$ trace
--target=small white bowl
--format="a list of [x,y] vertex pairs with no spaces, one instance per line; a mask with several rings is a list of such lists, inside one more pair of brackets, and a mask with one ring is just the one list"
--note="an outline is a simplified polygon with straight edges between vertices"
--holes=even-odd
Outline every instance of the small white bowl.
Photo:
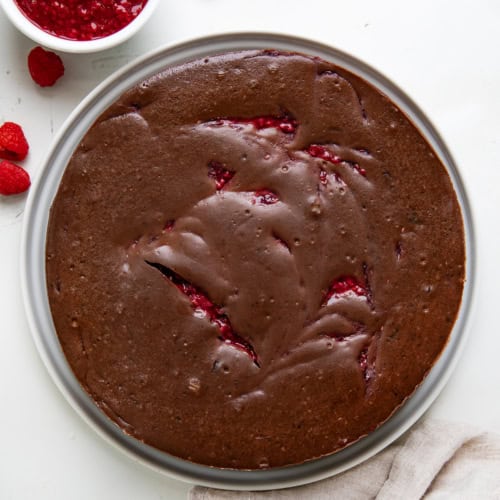
[[108,49],[124,42],[138,32],[150,17],[160,1],[158,0],[148,0],[143,9],[136,18],[122,29],[110,35],[98,39],[86,41],[64,39],[50,34],[42,29],[28,19],[19,8],[14,0],[0,0],[0,4],[7,16],[17,29],[31,39],[44,47],[59,51],[73,53],[85,53],[96,52]]

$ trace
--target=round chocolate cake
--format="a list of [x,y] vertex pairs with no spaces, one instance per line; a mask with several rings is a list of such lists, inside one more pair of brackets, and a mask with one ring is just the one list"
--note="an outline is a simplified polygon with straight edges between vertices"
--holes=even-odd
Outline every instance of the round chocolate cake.
[[255,469],[296,464],[336,452],[378,428],[415,391],[442,352],[459,311],[464,281],[465,247],[461,211],[449,174],[424,138],[399,108],[368,82],[326,61],[299,54],[267,50],[228,53],[171,67],[132,88],[102,114],[82,140],[70,160],[51,209],[46,252],[48,295],[56,330],[70,366],[89,396],[126,434],[183,459],[220,468]]

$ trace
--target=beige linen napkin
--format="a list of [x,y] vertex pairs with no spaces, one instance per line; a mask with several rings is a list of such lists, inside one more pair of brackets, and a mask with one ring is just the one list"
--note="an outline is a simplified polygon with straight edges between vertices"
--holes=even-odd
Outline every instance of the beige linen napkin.
[[457,499],[471,500],[500,499],[500,435],[481,431],[467,425],[433,420],[423,420],[393,444],[371,459],[346,472],[313,484],[296,488],[264,492],[244,492],[224,491],[195,486],[189,493],[189,500],[267,500],[271,499],[286,500],[298,499],[319,500],[362,500],[366,499],[389,500],[399,499],[410,500],[424,498],[428,500]]

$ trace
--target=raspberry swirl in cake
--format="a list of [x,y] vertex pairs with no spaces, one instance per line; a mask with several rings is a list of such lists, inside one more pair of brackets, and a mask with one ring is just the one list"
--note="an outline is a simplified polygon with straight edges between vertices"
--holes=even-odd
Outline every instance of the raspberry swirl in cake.
[[311,56],[273,51],[247,51],[220,55],[169,68],[134,87],[101,115],[77,148],[67,168],[51,211],[47,245],[47,283],[53,318],[62,347],[77,378],[96,404],[125,432],[153,446],[184,459],[216,467],[254,469],[295,464],[333,453],[376,429],[415,391],[445,346],[460,305],[464,276],[464,234],[459,204],[447,171],[410,120],[375,87],[344,69]]

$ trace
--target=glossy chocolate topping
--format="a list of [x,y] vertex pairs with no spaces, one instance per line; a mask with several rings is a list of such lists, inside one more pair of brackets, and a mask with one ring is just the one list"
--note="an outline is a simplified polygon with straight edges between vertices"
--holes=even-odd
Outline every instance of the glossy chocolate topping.
[[160,449],[189,460],[218,467],[255,469],[294,464],[335,452],[374,430],[396,410],[422,381],[446,343],[460,306],[464,277],[464,231],[459,206],[448,173],[415,127],[393,103],[363,80],[338,67],[315,58],[271,51],[225,54],[167,69],[127,92],[99,118],[81,142],[70,161],[51,210],[47,246],[47,278],[49,299],[57,332],[66,357],[82,385],[99,407],[127,433]]

